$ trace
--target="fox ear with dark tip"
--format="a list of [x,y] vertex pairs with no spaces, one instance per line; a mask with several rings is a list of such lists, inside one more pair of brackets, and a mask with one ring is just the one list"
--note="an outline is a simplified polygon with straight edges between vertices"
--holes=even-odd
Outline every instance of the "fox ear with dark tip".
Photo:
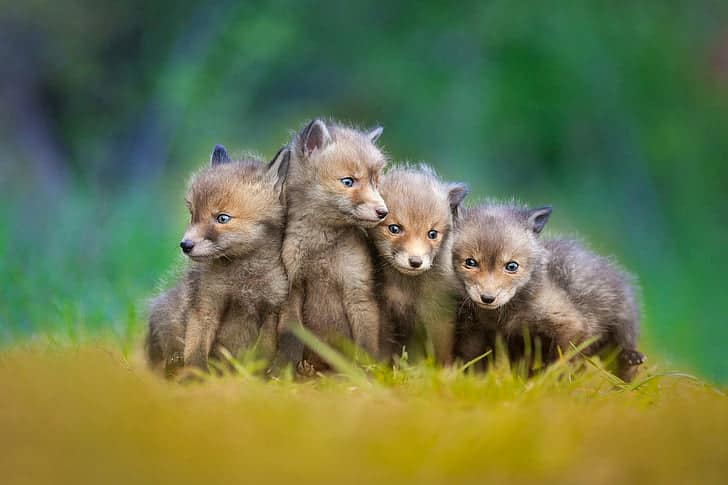
[[275,188],[279,193],[283,194],[283,189],[288,173],[290,161],[291,151],[289,146],[285,146],[280,149],[271,162],[267,166],[268,173],[272,180]]
[[225,163],[229,163],[231,160],[224,146],[219,144],[214,146],[214,148],[210,158],[210,162],[211,166],[214,166]]
[[545,206],[539,208],[531,209],[526,212],[527,220],[527,225],[534,233],[538,234],[542,231],[548,220],[552,212],[552,206]]
[[376,126],[376,127],[370,130],[367,134],[367,136],[372,143],[377,143],[375,142],[379,139],[383,132],[383,127],[381,126]]
[[453,218],[456,219],[459,217],[459,212],[460,206],[465,197],[469,194],[469,189],[466,184],[460,183],[454,183],[449,185],[448,198],[449,203],[451,210]]
[[319,119],[315,119],[306,126],[301,133],[302,148],[303,154],[306,157],[310,156],[315,150],[320,150],[329,144],[332,139],[328,129],[323,121]]

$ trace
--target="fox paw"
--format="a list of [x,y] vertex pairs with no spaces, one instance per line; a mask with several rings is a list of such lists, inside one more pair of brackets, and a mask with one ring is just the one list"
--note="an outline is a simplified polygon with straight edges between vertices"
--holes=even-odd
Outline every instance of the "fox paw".
[[635,350],[625,350],[621,352],[620,358],[622,362],[630,366],[637,366],[642,364],[647,361],[647,357],[639,351]]
[[182,352],[174,352],[168,359],[168,364],[171,365],[182,366],[184,362],[184,357]]
[[182,352],[176,352],[169,356],[165,363],[165,374],[167,378],[171,378],[175,376],[184,365],[184,360]]
[[316,368],[308,361],[304,359],[304,360],[299,361],[296,367],[296,370],[298,374],[304,377],[313,377],[316,373]]

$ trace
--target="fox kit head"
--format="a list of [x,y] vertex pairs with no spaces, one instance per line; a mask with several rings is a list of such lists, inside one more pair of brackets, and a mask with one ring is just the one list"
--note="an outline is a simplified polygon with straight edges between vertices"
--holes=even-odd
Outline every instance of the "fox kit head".
[[258,247],[270,243],[269,238],[282,231],[284,212],[281,200],[281,189],[286,176],[290,154],[288,147],[282,149],[268,166],[256,160],[231,161],[224,147],[217,145],[212,153],[210,166],[194,175],[190,182],[186,197],[186,203],[191,215],[191,221],[180,243],[181,250],[193,260],[209,260],[219,258],[231,258],[243,256]]
[[544,263],[544,250],[538,238],[552,211],[551,207],[528,209],[510,205],[486,205],[467,210],[460,223],[453,242],[452,263],[457,277],[470,299],[479,306],[486,309],[495,309],[509,302],[514,295],[530,281],[535,273],[541,270]]
[[469,189],[463,184],[444,184],[429,167],[422,165],[418,168],[398,168],[390,171],[383,176],[380,189],[389,210],[386,222],[370,230],[370,235],[380,255],[399,272],[410,275],[421,274],[430,269],[437,257],[452,228],[453,218]]
[[386,161],[385,157],[375,144],[382,132],[381,126],[367,133],[337,125],[328,124],[318,119],[311,122],[298,134],[294,137],[292,150],[295,161],[292,165],[292,180],[295,179],[296,190],[305,193],[306,200],[311,203],[308,207],[318,219],[337,224],[351,224],[363,227],[373,227],[387,216],[388,210],[378,191],[379,178]]

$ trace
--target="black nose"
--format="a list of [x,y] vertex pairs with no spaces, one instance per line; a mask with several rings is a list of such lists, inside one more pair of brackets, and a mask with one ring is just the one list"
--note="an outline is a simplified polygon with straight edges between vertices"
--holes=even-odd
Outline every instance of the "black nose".
[[494,296],[482,294],[480,297],[482,302],[486,304],[490,304],[494,302],[496,298]]
[[180,242],[180,246],[182,250],[185,254],[189,253],[194,248],[194,244],[192,241],[188,240],[185,239]]
[[413,257],[409,257],[409,262],[410,266],[414,268],[418,268],[422,265],[422,261],[421,257],[415,256],[411,256]]
[[375,211],[379,219],[383,219],[388,215],[388,211],[386,207],[378,207],[380,208],[376,208]]

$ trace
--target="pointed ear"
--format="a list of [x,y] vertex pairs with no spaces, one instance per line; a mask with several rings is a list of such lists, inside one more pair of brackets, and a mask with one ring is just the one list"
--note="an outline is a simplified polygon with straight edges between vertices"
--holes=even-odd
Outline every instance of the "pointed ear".
[[225,163],[229,163],[231,160],[224,146],[219,144],[214,146],[214,148],[210,158],[210,162],[211,166],[214,166]]
[[369,138],[372,143],[377,143],[375,142],[379,139],[383,132],[383,127],[381,126],[376,126],[376,127],[372,129],[367,133],[367,137]]
[[461,204],[464,199],[469,193],[469,189],[466,184],[460,183],[454,183],[449,185],[448,198],[452,214],[454,219],[458,218],[459,214],[459,209]]
[[288,172],[290,159],[291,151],[289,146],[283,146],[278,152],[273,159],[267,166],[268,173],[272,180],[277,191],[281,192],[286,180]]
[[304,156],[308,157],[316,150],[320,150],[326,146],[332,141],[331,136],[324,122],[319,119],[315,119],[305,127],[301,134],[302,148]]
[[540,208],[532,209],[526,211],[527,221],[527,225],[534,233],[538,234],[542,231],[548,220],[552,212],[552,206],[545,206]]

